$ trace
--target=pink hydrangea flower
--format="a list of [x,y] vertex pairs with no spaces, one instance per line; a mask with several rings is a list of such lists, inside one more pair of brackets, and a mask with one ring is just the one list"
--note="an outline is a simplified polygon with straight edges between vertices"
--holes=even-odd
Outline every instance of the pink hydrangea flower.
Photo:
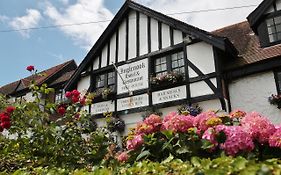
[[164,118],[163,124],[161,129],[164,130],[172,130],[174,132],[187,132],[189,128],[192,128],[193,126],[193,118],[195,118],[191,116],[179,115],[169,115]]
[[138,122],[135,132],[137,135],[150,134],[154,132],[155,132],[155,130],[153,126],[154,125],[149,125],[143,122],[139,123]]
[[281,128],[280,128],[278,129],[277,129],[275,133],[271,136],[270,135],[269,141],[269,145],[272,147],[276,147],[281,148]]
[[217,140],[216,142],[216,138],[215,135],[216,137],[216,132],[214,128],[209,128],[203,133],[202,138],[203,139],[207,140],[213,144],[213,146],[210,151],[214,150],[215,148],[218,144]]
[[126,162],[129,158],[129,156],[127,152],[123,152],[118,155],[117,156],[117,160],[122,163]]
[[168,121],[173,117],[177,115],[177,112],[171,112],[165,116],[163,120],[163,123]]
[[128,140],[126,146],[127,144],[127,149],[130,150],[134,150],[136,149],[144,143],[144,141],[142,135],[136,135],[132,140]]
[[260,143],[263,144],[268,143],[268,141],[269,137],[275,133],[276,129],[274,125],[266,118],[261,116],[260,114],[256,112],[251,112],[253,113],[248,113],[241,121],[240,123],[243,128],[244,128],[250,133],[252,137]]
[[242,151],[243,152],[249,152],[253,150],[254,148],[254,143],[250,134],[245,131],[243,127],[239,126],[231,126],[219,125],[215,127],[216,133],[218,133],[222,131],[225,133],[226,137],[226,139],[224,143],[219,144],[220,148],[226,152],[226,154],[233,156]]
[[155,129],[155,127],[159,127],[162,123],[162,120],[160,116],[153,114],[152,114],[144,120],[144,123],[148,125],[152,125]]
[[201,132],[205,132],[210,126],[208,124],[208,120],[210,120],[212,118],[218,118],[218,116],[212,111],[208,111],[210,112],[204,112],[198,115],[194,118],[194,126],[197,127],[198,131]]

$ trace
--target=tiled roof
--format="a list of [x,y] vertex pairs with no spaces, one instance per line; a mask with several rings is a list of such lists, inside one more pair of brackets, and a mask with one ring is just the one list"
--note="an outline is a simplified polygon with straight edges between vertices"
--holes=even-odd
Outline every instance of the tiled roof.
[[[27,89],[28,88],[31,81],[34,80],[40,85],[41,84],[45,83],[48,79],[61,70],[66,66],[70,64],[73,64],[74,60],[71,60],[66,62],[50,68],[39,73],[39,75],[35,76],[30,76],[3,86],[0,89],[0,93],[4,94],[9,95],[16,92]],[[56,79],[57,83],[58,81],[62,80],[66,81],[66,77],[69,77],[67,76],[61,76],[64,77],[57,81]]]
[[61,83],[68,81],[75,71],[76,70],[73,70],[65,73],[61,76],[51,83],[48,85],[51,86]]
[[239,53],[239,58],[236,58],[236,60],[227,65],[227,69],[237,68],[238,67],[254,63],[273,58],[279,56],[281,56],[281,44],[276,45],[268,47],[262,48],[260,46],[259,40],[250,27],[249,23],[246,21],[239,23],[229,26],[222,28],[212,32],[214,34],[225,37],[229,38],[229,39],[233,44],[235,46]]

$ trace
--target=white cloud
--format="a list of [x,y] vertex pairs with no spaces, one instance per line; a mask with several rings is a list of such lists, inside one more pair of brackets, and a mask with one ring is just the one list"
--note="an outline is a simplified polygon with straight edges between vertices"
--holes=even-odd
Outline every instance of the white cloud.
[[[47,8],[45,9],[45,13],[56,25],[69,24],[74,24],[86,22],[99,21],[107,20],[113,18],[113,14],[104,6],[104,0],[78,0],[76,4],[66,6],[64,10],[59,10],[50,3],[47,4]],[[108,24],[108,22],[103,23],[96,23],[81,25],[75,25],[66,27],[62,27],[59,29],[67,35],[71,36],[75,43],[80,46],[84,48],[88,49],[93,46],[95,42],[104,30]]]
[[[13,18],[9,23],[9,24],[12,28],[16,30],[23,29],[32,28],[37,26],[42,17],[40,12],[38,10],[32,9],[27,9],[26,12],[27,14],[25,16],[17,17]],[[25,37],[29,37],[29,30],[23,30],[19,31],[20,34]]]
[[[234,7],[257,4],[258,5],[263,0],[238,0],[234,1],[224,0],[198,0],[194,1],[188,0],[190,1],[184,0],[137,0],[137,2],[147,6],[157,11],[159,11],[165,14],[177,13],[179,12],[196,11],[206,9],[214,9],[223,8]],[[210,31],[232,24],[243,21],[245,21],[247,16],[255,9],[255,6],[248,8],[242,8],[229,10],[225,10],[209,12],[193,13],[189,13],[178,15],[173,15],[170,17],[173,17],[200,28],[205,30]]]

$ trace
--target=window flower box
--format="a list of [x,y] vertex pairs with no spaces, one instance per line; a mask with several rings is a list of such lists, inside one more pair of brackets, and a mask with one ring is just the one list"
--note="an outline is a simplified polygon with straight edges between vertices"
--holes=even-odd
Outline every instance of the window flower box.
[[184,78],[184,74],[175,72],[170,72],[168,73],[163,75],[159,75],[154,77],[152,76],[150,80],[151,84],[154,85],[160,85],[174,83],[172,84],[182,82]]
[[103,99],[105,100],[109,98],[114,96],[115,94],[115,92],[110,88],[103,88],[99,89],[94,92],[96,100],[97,99]]

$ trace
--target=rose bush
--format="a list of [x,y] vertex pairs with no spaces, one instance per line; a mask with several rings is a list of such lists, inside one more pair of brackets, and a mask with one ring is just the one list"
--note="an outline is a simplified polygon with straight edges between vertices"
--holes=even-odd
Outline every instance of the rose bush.
[[[83,106],[90,103],[92,98],[91,94],[85,96],[76,90],[66,93],[67,101],[62,104],[54,104],[46,99],[42,101],[41,97],[53,92],[54,91],[45,84],[38,86],[35,81],[31,81],[30,88],[35,98],[34,102],[25,102],[10,104],[6,98],[0,95],[0,131],[4,130],[0,136],[0,172],[5,172],[10,173],[20,168],[45,166],[52,167],[72,169],[79,168],[86,168],[95,165],[100,164],[107,153],[107,149],[113,142],[110,132],[102,128],[97,129],[96,123],[92,120],[91,115],[82,109]],[[34,76],[38,76],[33,67],[28,69]]]

